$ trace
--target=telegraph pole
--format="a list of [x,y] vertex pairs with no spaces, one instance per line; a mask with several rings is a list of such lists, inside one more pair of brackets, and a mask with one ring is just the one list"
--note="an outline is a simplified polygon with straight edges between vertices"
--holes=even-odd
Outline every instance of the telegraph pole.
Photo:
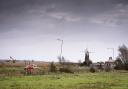
[[56,39],[61,42],[60,51],[60,57],[62,60],[62,56],[63,48],[63,40],[61,39]]
[[113,60],[114,58],[114,48],[107,48],[108,50],[112,50]]

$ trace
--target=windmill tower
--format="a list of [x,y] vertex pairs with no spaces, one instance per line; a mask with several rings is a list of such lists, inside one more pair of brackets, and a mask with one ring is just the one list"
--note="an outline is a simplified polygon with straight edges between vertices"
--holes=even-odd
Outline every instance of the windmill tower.
[[89,53],[90,53],[86,47],[85,54],[85,60],[83,64],[87,66],[89,66],[92,62],[89,57]]
[[16,62],[16,58],[15,60],[14,58],[10,56],[10,61],[11,59],[14,64]]

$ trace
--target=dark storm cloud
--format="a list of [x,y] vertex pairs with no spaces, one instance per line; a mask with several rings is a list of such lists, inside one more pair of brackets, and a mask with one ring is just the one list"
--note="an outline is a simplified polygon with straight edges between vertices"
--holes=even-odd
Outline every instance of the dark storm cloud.
[[72,23],[66,23],[69,22],[80,22],[76,24],[82,26],[84,25],[82,24],[90,24],[87,22],[98,24],[112,25],[112,26],[116,24],[116,25],[121,24],[126,24],[128,23],[127,16],[128,18],[127,12],[128,6],[127,8],[128,1],[126,0],[0,0],[0,29],[1,27],[0,31],[6,31],[16,29],[18,30],[23,29],[30,29],[36,27],[42,28],[41,25],[44,26],[44,23],[48,23],[47,22],[51,25],[49,26],[54,26],[54,24],[58,24],[61,27],[60,21],[63,25],[64,26],[68,26],[68,25],[72,26]]
[[[72,12],[76,14],[82,14],[86,12],[88,14],[90,12],[98,13],[98,11],[103,11],[111,8],[115,4],[120,2],[118,1],[122,1],[120,0],[1,0],[0,3],[1,1],[0,5],[0,9],[2,13],[14,13],[18,14],[24,12],[29,9],[34,9],[38,8],[43,7],[42,9],[46,7],[47,7],[47,10],[46,11],[50,12],[56,10],[65,11]],[[125,1],[124,3],[126,4]]]
[[[77,10],[81,11],[83,9],[93,9],[91,10],[95,9],[94,10],[98,8],[99,9],[105,9],[105,7],[109,7],[114,4],[119,3],[127,4],[127,0],[0,0],[1,4],[0,2],[0,9],[3,10],[7,10],[5,11],[12,10],[21,10],[21,11],[26,9],[27,8],[31,8],[36,6],[39,7],[37,6],[42,6],[46,5],[45,6],[53,4],[59,7],[62,7],[59,9],[68,9],[69,11],[72,10],[79,11]],[[99,8],[102,7],[104,8]],[[84,8],[85,7],[87,8]]]
[[58,34],[62,33],[69,34],[74,33],[72,34],[81,33],[88,33],[90,34],[93,30],[93,33],[99,33],[99,32],[104,34],[104,30],[103,32],[99,29],[95,29],[95,27],[102,26],[112,26],[122,26],[122,24],[124,28],[128,22],[127,18],[128,16],[128,8],[127,4],[128,4],[127,0],[0,0],[0,31],[3,32],[13,31],[17,30],[29,32],[33,34],[34,33],[41,33],[46,34],[44,33],[53,34]]

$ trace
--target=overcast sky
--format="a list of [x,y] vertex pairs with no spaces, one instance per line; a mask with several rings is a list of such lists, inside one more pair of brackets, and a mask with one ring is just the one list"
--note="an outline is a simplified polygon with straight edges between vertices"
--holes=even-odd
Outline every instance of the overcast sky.
[[17,59],[32,59],[46,61],[58,61],[57,57],[60,53],[60,46],[61,42],[55,39],[59,38],[64,40],[63,51],[63,56],[68,60],[77,62],[79,59],[84,60],[84,51],[87,47],[89,51],[94,52],[90,54],[91,61],[103,61],[107,60],[109,56],[112,56],[112,50],[108,50],[107,48],[115,48],[115,58],[118,54],[118,46],[124,44],[128,46],[128,9],[128,0],[0,0],[0,59],[8,58],[11,56]]

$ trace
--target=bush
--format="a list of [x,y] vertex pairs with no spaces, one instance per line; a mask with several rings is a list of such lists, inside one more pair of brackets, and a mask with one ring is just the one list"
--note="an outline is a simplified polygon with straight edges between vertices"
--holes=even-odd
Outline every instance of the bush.
[[74,68],[73,70],[74,66],[70,64],[64,64],[66,65],[61,65],[60,69],[59,67],[59,72],[72,73],[74,73]]
[[53,61],[50,65],[50,72],[57,72],[57,68],[55,64],[54,63]]
[[93,73],[97,71],[96,70],[94,67],[90,67],[90,70],[89,71]]
[[120,58],[117,58],[115,62],[116,65],[114,69],[121,70],[128,70],[128,61],[127,60],[123,63]]
[[124,65],[125,70],[128,70],[128,63],[127,61]]
[[111,70],[110,66],[106,66],[105,69],[106,72],[110,72]]
[[61,72],[70,73],[74,73],[71,69],[67,68],[60,68],[59,71]]

